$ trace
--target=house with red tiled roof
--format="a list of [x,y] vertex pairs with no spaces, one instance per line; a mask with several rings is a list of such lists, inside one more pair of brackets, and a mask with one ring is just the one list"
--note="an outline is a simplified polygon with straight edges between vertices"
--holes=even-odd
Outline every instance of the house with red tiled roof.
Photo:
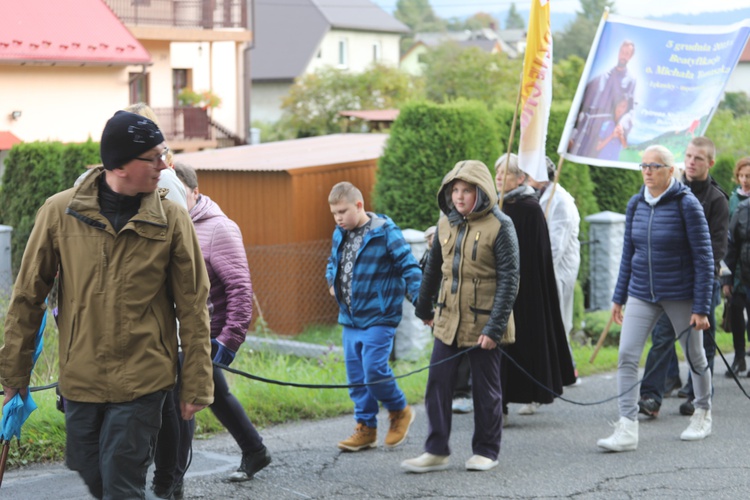
[[[170,145],[176,151],[218,147],[225,138],[232,144],[245,142],[249,104],[243,82],[249,82],[245,61],[252,37],[250,13],[253,0],[219,0],[187,2],[179,0],[24,0],[19,2],[7,2],[0,17],[0,114],[0,131],[9,131],[23,141],[50,140],[80,142],[90,138],[98,140],[106,120],[118,109],[143,100],[154,108]],[[185,87],[200,92],[208,91],[220,98],[222,106],[212,109],[180,107],[179,94]]]
[[58,140],[67,142],[84,141],[89,137],[99,138],[103,125],[115,110],[128,104],[127,67],[136,67],[145,72],[152,62],[150,54],[127,29],[101,0],[25,0],[5,3],[0,21],[0,98],[0,131],[8,131],[23,141]]

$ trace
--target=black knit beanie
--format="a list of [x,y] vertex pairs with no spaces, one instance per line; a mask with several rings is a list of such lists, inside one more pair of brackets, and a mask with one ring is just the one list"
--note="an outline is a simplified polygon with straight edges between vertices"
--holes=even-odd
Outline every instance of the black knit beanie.
[[100,144],[100,155],[105,169],[111,170],[120,167],[147,151],[162,143],[164,138],[161,132],[154,122],[140,115],[124,111],[118,111],[107,122],[103,131]]

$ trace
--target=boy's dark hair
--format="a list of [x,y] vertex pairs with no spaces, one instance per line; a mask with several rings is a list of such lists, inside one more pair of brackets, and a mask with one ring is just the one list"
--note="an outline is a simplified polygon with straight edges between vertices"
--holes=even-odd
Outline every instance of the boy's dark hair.
[[192,166],[179,162],[175,162],[174,167],[175,172],[179,180],[184,184],[191,190],[194,190],[198,185],[197,175],[194,168]]
[[329,195],[328,200],[329,204],[332,205],[344,202],[356,204],[359,201],[364,202],[364,201],[361,191],[354,185],[348,182],[340,182],[333,187]]

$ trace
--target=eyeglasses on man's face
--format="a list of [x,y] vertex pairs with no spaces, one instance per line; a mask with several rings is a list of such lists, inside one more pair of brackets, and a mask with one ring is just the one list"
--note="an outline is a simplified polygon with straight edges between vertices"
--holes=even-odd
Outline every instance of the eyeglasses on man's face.
[[639,166],[643,171],[657,171],[662,168],[666,168],[668,166],[664,164],[654,163],[640,163]]
[[151,163],[153,165],[158,165],[159,161],[166,162],[168,151],[169,153],[169,148],[167,147],[158,155],[151,158],[137,157],[133,159]]

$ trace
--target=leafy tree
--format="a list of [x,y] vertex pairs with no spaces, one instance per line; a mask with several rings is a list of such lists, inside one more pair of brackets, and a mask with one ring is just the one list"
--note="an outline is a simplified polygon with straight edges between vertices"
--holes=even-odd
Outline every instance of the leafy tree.
[[444,31],[446,27],[445,21],[435,14],[428,0],[398,0],[396,4],[396,9],[394,13],[394,17],[409,27],[415,33],[425,32]]
[[430,100],[439,103],[446,102],[459,97],[478,100],[491,103],[503,100],[515,102],[518,89],[522,60],[511,60],[504,54],[490,54],[476,47],[466,48],[455,42],[446,42],[429,50],[425,55],[425,68],[423,73],[426,97]]
[[615,13],[615,0],[579,0],[581,5],[582,11],[577,14],[594,23],[598,24],[601,17],[605,9],[608,7],[611,13]]
[[464,29],[473,31],[480,30],[485,28],[489,28],[494,30],[498,30],[498,22],[489,13],[479,12],[466,19],[464,25]]
[[447,30],[447,22],[435,14],[428,0],[398,0],[396,4],[396,9],[394,13],[394,17],[405,24],[412,30],[412,34],[401,38],[400,45],[400,49],[402,56],[414,43],[414,33],[437,32],[442,32]]
[[515,3],[511,3],[505,22],[505,29],[522,29],[526,28],[526,23],[522,16],[517,11]]
[[582,11],[576,13],[576,18],[568,24],[562,32],[555,35],[554,40],[555,45],[554,49],[556,57],[564,59],[572,55],[577,55],[585,60],[590,50],[600,19],[605,8],[609,7],[611,12],[615,13],[614,4],[614,0],[580,0]]
[[345,110],[378,109],[397,108],[420,93],[419,84],[409,75],[394,68],[383,65],[374,65],[363,73],[355,74],[329,67],[322,68],[297,80],[282,103],[283,119],[297,137],[304,137],[341,132],[343,123],[337,112]]
[[553,99],[556,101],[572,101],[574,97],[585,65],[585,61],[576,55],[571,55],[566,59],[556,62],[553,66]]
[[735,118],[750,114],[750,99],[745,92],[726,92],[723,99],[719,105],[718,110],[726,109],[731,111]]
[[718,110],[714,115],[705,134],[708,137],[715,143],[717,151],[717,155],[727,155],[737,159],[748,155],[747,138],[750,137],[750,115],[743,115],[735,118],[732,111],[726,110]]

